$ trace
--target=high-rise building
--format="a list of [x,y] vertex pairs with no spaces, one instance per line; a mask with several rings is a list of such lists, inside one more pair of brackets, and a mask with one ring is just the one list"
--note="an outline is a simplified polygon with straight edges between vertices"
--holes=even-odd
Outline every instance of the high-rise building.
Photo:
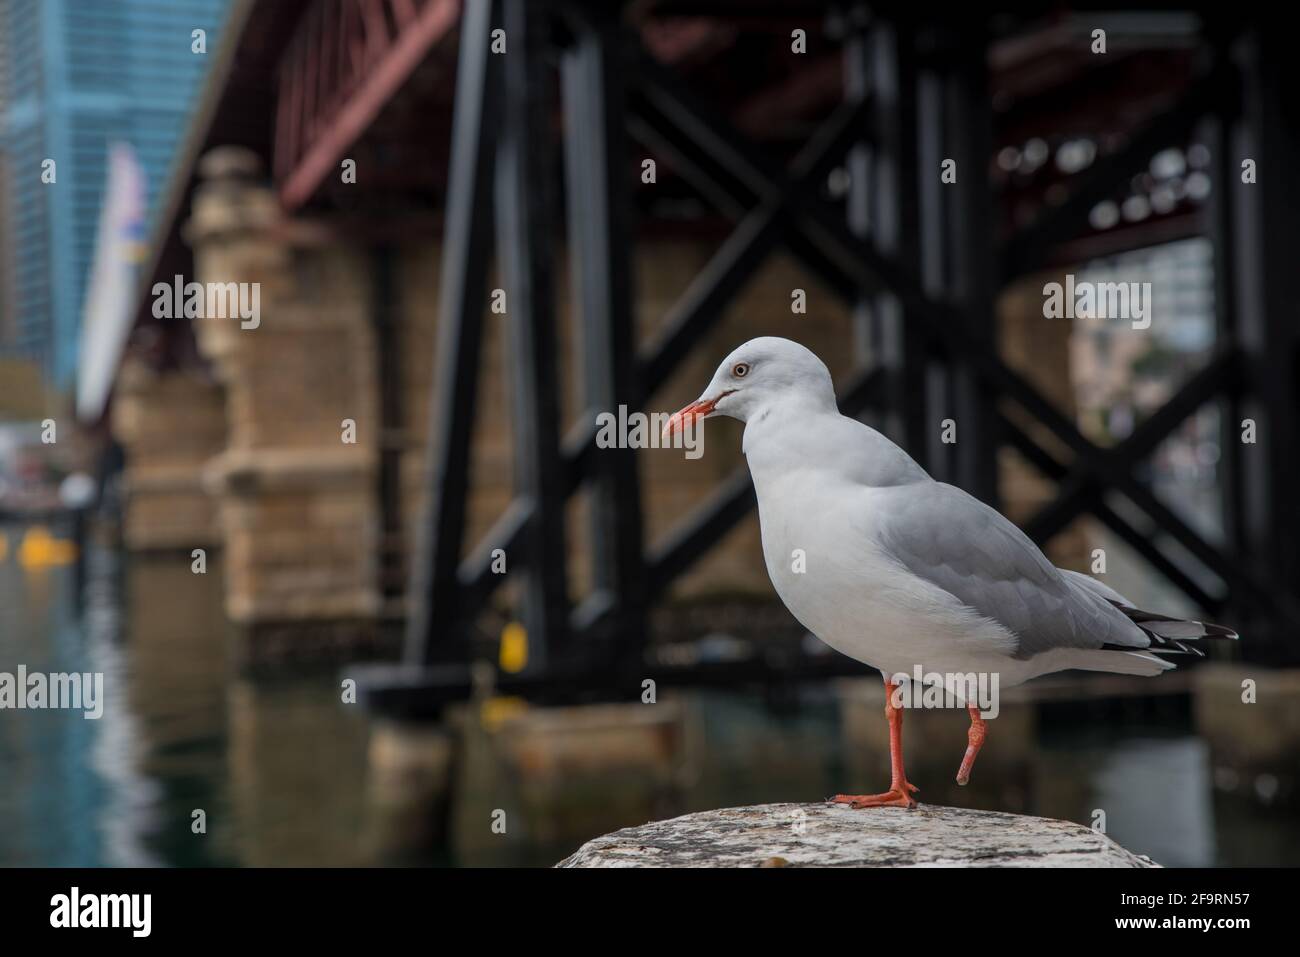
[[[12,300],[13,294],[13,282],[11,277],[12,261],[6,250],[10,249],[11,218],[8,211],[8,191],[0,186],[0,351],[13,336],[11,325],[13,314]],[[4,118],[7,114],[7,85],[8,37],[4,15],[0,15],[0,184],[9,182],[7,158],[3,148]]]
[[[117,139],[131,144],[145,173],[149,216],[156,214],[156,204],[215,46],[229,0],[0,0],[0,161],[0,212],[6,222],[0,228],[0,352],[40,361],[52,387],[68,390],[76,368],[79,331],[105,184],[107,145]],[[195,52],[198,29],[207,52]]]

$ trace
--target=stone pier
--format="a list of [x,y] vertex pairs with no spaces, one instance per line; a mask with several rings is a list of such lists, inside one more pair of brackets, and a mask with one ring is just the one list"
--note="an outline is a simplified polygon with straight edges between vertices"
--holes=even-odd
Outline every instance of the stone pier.
[[140,361],[127,360],[119,374],[112,412],[112,430],[125,451],[124,493],[126,506],[123,533],[126,546],[136,552],[179,551],[188,565],[190,552],[221,544],[216,503],[203,486],[202,472],[207,462],[225,446],[225,417],[220,386],[200,370],[154,371]]
[[1147,858],[1133,854],[1102,834],[1071,822],[996,812],[927,805],[911,810],[896,808],[851,809],[844,805],[819,804],[774,804],[706,811],[621,830],[590,841],[556,866],[563,867],[1037,867],[1151,868],[1159,866]]
[[210,317],[193,320],[198,346],[223,386],[227,432],[225,446],[205,465],[205,486],[219,504],[219,525],[225,545],[227,616],[251,633],[250,652],[254,658],[312,656],[337,643],[352,645],[365,638],[381,610],[376,572],[379,526],[376,477],[379,438],[370,283],[364,251],[332,234],[282,220],[273,191],[261,182],[255,162],[243,151],[217,150],[205,157],[187,231],[200,283],[256,283],[260,310],[254,321]]

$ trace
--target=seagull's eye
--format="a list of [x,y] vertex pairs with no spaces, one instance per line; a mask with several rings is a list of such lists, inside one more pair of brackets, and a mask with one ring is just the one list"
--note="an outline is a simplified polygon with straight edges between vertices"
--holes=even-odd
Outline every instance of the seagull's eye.
[[742,362],[737,364],[732,368],[732,373],[735,378],[743,378],[750,372],[750,366],[746,363]]

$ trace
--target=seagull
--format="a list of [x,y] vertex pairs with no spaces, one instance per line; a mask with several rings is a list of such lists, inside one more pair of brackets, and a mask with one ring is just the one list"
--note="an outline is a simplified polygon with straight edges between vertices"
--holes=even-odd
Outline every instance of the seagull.
[[[829,800],[856,808],[888,806],[915,808],[917,787],[907,780],[903,765],[901,680],[915,674],[996,676],[995,688],[1009,687],[1044,674],[1072,669],[1151,676],[1175,667],[1160,655],[1202,653],[1185,643],[1202,638],[1238,638],[1228,627],[1145,612],[1093,577],[1055,567],[1026,535],[997,511],[957,487],[933,480],[905,451],[876,430],[839,412],[829,370],[812,351],[786,338],[762,337],[745,342],[724,359],[699,399],[668,417],[665,438],[718,414],[744,422],[743,449],[756,490],[764,561],[775,591],[795,618],[827,645],[884,675],[891,761],[890,790],[872,795],[839,794]],[[971,714],[967,746],[956,780],[964,786],[988,732],[982,712],[958,684],[950,687]]]

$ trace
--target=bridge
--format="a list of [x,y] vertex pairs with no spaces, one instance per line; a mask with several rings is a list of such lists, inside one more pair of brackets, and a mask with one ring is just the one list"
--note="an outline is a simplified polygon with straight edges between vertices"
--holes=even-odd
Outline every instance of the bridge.
[[[1297,327],[1287,283],[1297,242],[1296,122],[1285,92],[1293,58],[1262,15],[1192,4],[1115,17],[1082,3],[1066,14],[1013,3],[1005,15],[948,14],[943,22],[858,3],[686,0],[642,4],[549,0],[250,0],[236,5],[155,236],[112,412],[136,505],[139,548],[223,547],[229,564],[227,611],[248,628],[362,634],[396,660],[367,670],[360,684],[375,709],[428,714],[472,692],[474,660],[493,655],[503,623],[518,620],[528,636],[526,665],[497,676],[498,687],[548,701],[630,695],[653,661],[677,683],[736,684],[833,673],[845,665],[791,647],[669,663],[651,637],[653,615],[699,575],[727,590],[754,580],[724,567],[752,526],[753,492],[742,462],[729,472],[673,472],[630,449],[597,449],[596,416],[603,410],[665,408],[746,330],[786,328],[830,354],[843,409],[887,430],[933,474],[1013,513],[1037,543],[1059,548],[1087,516],[1205,614],[1234,622],[1253,661],[1294,663],[1300,654],[1300,511],[1290,505],[1288,479],[1300,465]],[[1068,322],[1042,318],[1039,288],[1075,265],[1198,236],[1210,244],[1213,339],[1184,377],[1127,432],[1107,440],[1081,426],[1068,387]],[[1216,530],[1166,499],[1151,481],[1151,457],[1206,409],[1217,410]],[[262,327],[155,319],[147,290],[175,275],[262,283]],[[1175,191],[1150,169],[1167,150],[1191,163]],[[817,322],[789,314],[794,285],[816,300]],[[960,421],[962,441],[943,443],[936,422]]]

